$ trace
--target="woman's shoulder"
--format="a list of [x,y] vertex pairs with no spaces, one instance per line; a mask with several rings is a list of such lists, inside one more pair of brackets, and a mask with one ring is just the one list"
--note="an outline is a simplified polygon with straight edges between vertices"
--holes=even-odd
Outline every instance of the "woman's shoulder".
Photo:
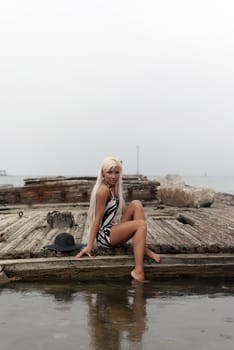
[[97,191],[97,198],[101,199],[106,200],[109,198],[110,194],[110,192],[108,188],[105,184],[101,184]]

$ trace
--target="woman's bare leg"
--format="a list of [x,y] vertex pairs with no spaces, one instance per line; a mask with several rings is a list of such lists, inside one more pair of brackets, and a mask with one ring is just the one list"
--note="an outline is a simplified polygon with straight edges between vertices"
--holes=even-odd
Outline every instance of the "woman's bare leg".
[[[138,200],[133,200],[126,209],[122,217],[122,222],[126,222],[132,220],[146,220],[145,217],[144,209],[141,202]],[[160,255],[156,253],[151,250],[146,246],[145,247],[144,254],[154,260],[158,263],[160,262]]]
[[146,234],[147,234],[146,228],[146,224],[144,230],[138,230],[133,237],[132,241],[134,254],[135,263],[135,267],[133,271],[132,269],[131,275],[134,279],[140,282],[144,282],[144,270],[143,263],[145,251]]
[[140,219],[141,220],[145,220],[145,216],[144,209],[141,202],[138,200],[132,200],[125,210],[122,216],[122,217],[121,221],[124,222],[132,220],[136,220]]
[[158,254],[154,252],[146,246],[145,249],[144,254],[154,260],[158,263],[160,262],[160,254]]
[[123,243],[127,241],[132,238],[135,266],[133,271],[131,272],[131,276],[136,280],[140,282],[144,282],[144,264],[143,262],[145,250],[145,245],[147,229],[146,222],[143,220],[130,220],[132,221],[125,222],[121,224],[113,225],[110,232],[110,241],[113,246]]

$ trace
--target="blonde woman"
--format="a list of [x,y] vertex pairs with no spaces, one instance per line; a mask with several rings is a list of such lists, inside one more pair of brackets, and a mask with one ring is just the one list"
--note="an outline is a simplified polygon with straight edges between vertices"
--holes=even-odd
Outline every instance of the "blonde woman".
[[143,206],[139,200],[134,200],[127,206],[125,206],[122,190],[122,166],[120,161],[115,157],[107,157],[102,163],[98,173],[98,177],[91,194],[90,203],[86,225],[89,233],[89,238],[87,246],[80,251],[75,257],[78,258],[85,254],[92,258],[91,253],[95,239],[100,247],[111,248],[124,243],[132,239],[135,266],[131,273],[131,277],[135,280],[140,282],[144,282],[144,262],[143,264],[144,254],[160,263],[160,255],[155,253],[146,247],[147,224],[145,218]]

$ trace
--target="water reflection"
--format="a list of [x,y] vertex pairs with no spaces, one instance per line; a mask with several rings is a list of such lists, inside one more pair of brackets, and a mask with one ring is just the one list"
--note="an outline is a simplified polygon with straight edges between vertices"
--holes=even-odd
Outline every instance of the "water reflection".
[[65,290],[63,285],[57,285],[46,287],[43,293],[47,295],[52,295],[59,309],[66,311],[71,307],[74,300],[78,297],[83,300],[88,309],[87,316],[88,332],[90,336],[92,349],[100,350],[107,349],[111,349],[115,350],[120,349],[126,338],[132,349],[141,349],[142,345],[142,337],[146,328],[146,301],[147,297],[156,295],[156,293],[146,293],[143,284],[135,283],[130,286],[125,284],[111,284],[107,286],[97,285],[95,289],[93,285],[79,286],[78,291],[76,286],[71,286]]
[[[198,282],[191,280],[175,281],[171,280],[143,285],[126,283],[79,283],[57,284],[21,283],[4,285],[0,289],[0,332],[1,344],[5,350],[11,350],[17,343],[17,350],[42,349],[55,350],[72,349],[117,350],[128,349],[133,350],[148,349],[170,349],[173,343],[173,349],[187,349],[192,338],[199,344],[205,344],[214,340],[223,350],[228,348],[232,339],[231,331],[234,321],[230,308],[234,303],[234,283],[229,281],[202,281]],[[25,331],[30,327],[30,332]]]
[[105,293],[99,293],[94,296],[90,294],[87,296],[86,301],[89,307],[89,331],[92,341],[93,348],[97,350],[106,349],[111,349],[116,350],[121,348],[121,344],[127,338],[132,345],[136,344],[138,349],[140,349],[142,344],[142,336],[146,328],[146,298],[144,294],[144,287],[140,284],[134,284],[131,289],[130,289],[123,285],[110,288],[109,287]]

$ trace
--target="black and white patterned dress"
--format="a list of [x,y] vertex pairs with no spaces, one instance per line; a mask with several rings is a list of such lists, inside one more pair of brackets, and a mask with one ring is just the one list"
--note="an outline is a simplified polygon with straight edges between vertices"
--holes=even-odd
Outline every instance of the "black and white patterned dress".
[[113,224],[113,220],[118,209],[119,202],[118,198],[114,197],[112,197],[107,203],[104,212],[103,218],[99,229],[96,236],[96,240],[99,246],[106,248],[110,248],[112,247],[110,241],[110,230]]

